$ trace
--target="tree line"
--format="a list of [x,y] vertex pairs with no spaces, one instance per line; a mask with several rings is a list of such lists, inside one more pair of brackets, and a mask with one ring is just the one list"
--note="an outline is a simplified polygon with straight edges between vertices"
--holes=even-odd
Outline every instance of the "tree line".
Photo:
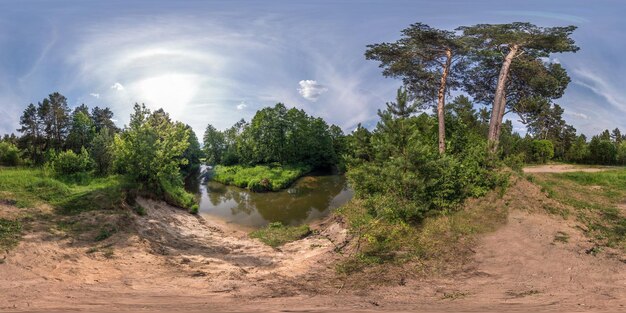
[[203,135],[204,150],[208,164],[215,165],[219,164],[226,165],[241,164],[250,165],[275,163],[308,165],[313,168],[333,167],[341,163],[341,158],[344,148],[343,140],[344,134],[340,127],[333,125],[329,126],[322,118],[310,116],[302,110],[294,108],[288,109],[281,102],[272,107],[267,107],[257,111],[250,123],[242,119],[230,128],[221,132],[209,123]]

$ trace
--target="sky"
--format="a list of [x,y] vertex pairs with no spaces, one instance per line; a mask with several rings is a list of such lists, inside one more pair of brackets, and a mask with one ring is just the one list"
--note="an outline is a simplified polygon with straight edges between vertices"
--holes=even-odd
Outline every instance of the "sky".
[[[382,76],[377,62],[365,60],[364,53],[368,44],[394,41],[400,38],[400,31],[417,21],[434,27],[451,30],[464,25],[526,21],[542,26],[578,25],[573,37],[581,48],[578,53],[556,54],[550,58],[566,68],[572,80],[564,96],[555,102],[565,108],[564,118],[581,133],[592,135],[608,128],[626,128],[626,59],[625,20],[626,1],[551,0],[533,1],[383,1],[311,1],[158,1],[92,1],[88,0],[62,1],[0,0],[0,134],[14,132],[18,127],[20,114],[29,103],[37,103],[56,90],[66,96],[71,108],[82,104],[112,108],[119,127],[127,124],[134,102],[144,103],[151,109],[164,108],[175,119],[191,125],[200,138],[208,123],[223,130],[242,118],[249,121],[258,109],[281,102],[338,125],[349,132],[359,123],[372,127],[377,121],[376,111],[394,98],[401,81]],[[516,122],[516,130],[523,132],[523,126]],[[517,121],[516,115],[507,115],[508,119]]]

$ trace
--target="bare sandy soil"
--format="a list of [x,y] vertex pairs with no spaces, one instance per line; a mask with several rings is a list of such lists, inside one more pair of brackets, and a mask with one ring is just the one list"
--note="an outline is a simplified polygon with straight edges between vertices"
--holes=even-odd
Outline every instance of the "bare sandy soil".
[[620,167],[608,166],[587,167],[583,165],[559,164],[546,164],[544,165],[532,166],[526,167],[522,170],[526,173],[553,173],[576,172],[597,172],[610,170],[615,169]]
[[[6,258],[0,266],[0,311],[16,312],[97,311],[107,312],[138,311],[187,312],[248,311],[252,312],[357,311],[528,311],[626,311],[626,259],[619,253],[588,254],[593,245],[583,234],[575,222],[544,214],[533,208],[547,200],[537,187],[520,179],[505,197],[519,200],[517,206],[510,209],[508,223],[498,230],[483,237],[469,262],[458,272],[438,277],[411,276],[389,277],[387,284],[355,287],[337,278],[333,265],[343,257],[335,249],[345,245],[350,236],[339,221],[330,218],[316,226],[320,231],[314,235],[275,250],[234,230],[227,230],[218,225],[155,201],[140,198],[139,203],[148,210],[145,217],[132,216],[128,232],[118,233],[100,244],[100,251],[89,251],[93,244],[70,238],[60,238],[42,226],[27,233],[18,247],[0,256]],[[0,214],[7,216],[17,213],[17,208],[2,204]],[[568,234],[567,243],[555,240],[558,234]]]

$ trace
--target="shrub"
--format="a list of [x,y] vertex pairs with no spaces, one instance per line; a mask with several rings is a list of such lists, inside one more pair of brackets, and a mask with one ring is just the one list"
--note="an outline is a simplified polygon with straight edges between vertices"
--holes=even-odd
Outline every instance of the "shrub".
[[83,147],[79,155],[70,150],[65,151],[58,154],[51,163],[51,166],[55,174],[59,176],[69,176],[82,173],[86,173],[90,171],[92,167],[93,162],[88,153]]
[[0,142],[0,165],[11,166],[15,166],[20,164],[21,162],[19,155],[19,150],[16,146],[11,143],[7,142]]

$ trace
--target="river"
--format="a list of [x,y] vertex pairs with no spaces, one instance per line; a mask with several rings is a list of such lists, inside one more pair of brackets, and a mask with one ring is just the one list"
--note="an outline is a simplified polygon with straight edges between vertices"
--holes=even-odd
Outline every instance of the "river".
[[260,193],[203,179],[187,182],[187,189],[195,193],[199,201],[199,214],[208,219],[214,219],[244,229],[256,229],[264,226],[272,222],[280,222],[286,225],[298,225],[315,221],[327,216],[333,210],[348,202],[353,196],[354,192],[349,188],[343,175],[321,174],[311,174],[298,179],[290,188],[276,192],[268,192]]

